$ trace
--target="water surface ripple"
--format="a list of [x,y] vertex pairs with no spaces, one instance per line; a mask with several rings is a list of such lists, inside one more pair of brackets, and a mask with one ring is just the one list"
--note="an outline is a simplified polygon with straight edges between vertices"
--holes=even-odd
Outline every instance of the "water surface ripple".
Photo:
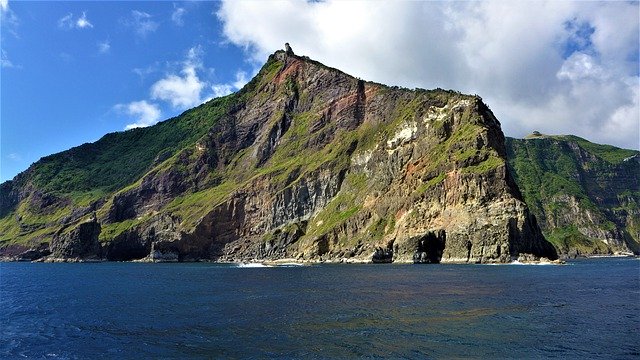
[[195,263],[169,264],[113,263],[75,264],[0,263],[0,357],[84,359],[89,358],[358,358],[636,358],[640,357],[640,262],[636,259],[591,259],[575,261],[566,266],[394,265],[330,265],[295,267],[257,268]]

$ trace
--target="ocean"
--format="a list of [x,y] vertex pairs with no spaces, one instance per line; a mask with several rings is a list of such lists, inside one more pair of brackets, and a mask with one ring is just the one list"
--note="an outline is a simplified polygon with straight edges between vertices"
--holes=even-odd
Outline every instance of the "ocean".
[[570,261],[565,266],[515,265],[334,265],[255,267],[207,263],[73,263],[65,264],[27,263],[0,263],[0,358],[114,359],[167,358],[287,359],[398,358],[422,359],[427,358],[595,358],[636,359],[640,357],[640,260],[631,258],[603,258]]

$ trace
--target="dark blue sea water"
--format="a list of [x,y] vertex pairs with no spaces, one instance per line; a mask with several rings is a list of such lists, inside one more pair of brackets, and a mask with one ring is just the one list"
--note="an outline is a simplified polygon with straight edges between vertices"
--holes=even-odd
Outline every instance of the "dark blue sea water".
[[93,264],[0,263],[0,357],[7,358],[339,358],[617,358],[640,358],[640,262],[636,259],[592,259],[574,261],[565,266],[407,265],[331,265],[266,268],[241,268],[229,265],[183,263],[179,264],[103,263]]

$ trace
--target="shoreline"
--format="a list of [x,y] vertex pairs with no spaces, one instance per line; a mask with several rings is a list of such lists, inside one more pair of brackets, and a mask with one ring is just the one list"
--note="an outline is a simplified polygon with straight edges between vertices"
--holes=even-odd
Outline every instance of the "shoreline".
[[427,264],[414,263],[413,261],[396,261],[379,263],[368,259],[349,258],[333,259],[312,259],[302,260],[294,258],[270,259],[233,259],[237,261],[204,259],[194,260],[155,260],[146,258],[122,261],[92,258],[51,258],[45,257],[32,260],[6,256],[0,257],[0,262],[60,263],[98,263],[109,262],[118,263],[122,262],[133,263],[204,263],[244,265],[249,268],[252,265],[263,265],[267,267],[288,266],[307,266],[323,264],[376,264],[382,265],[386,264],[407,265],[517,265],[564,265],[567,261],[583,259],[622,258],[633,258],[640,259],[640,255],[630,254],[599,254],[595,255],[585,255],[574,257],[561,257],[557,260],[541,259],[514,259],[508,262],[477,262],[455,261],[444,261],[439,263]]

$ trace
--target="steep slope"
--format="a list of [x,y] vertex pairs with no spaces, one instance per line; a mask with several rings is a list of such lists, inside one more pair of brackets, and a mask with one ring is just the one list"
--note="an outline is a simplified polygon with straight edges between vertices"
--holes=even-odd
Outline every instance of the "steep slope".
[[507,151],[510,167],[529,207],[537,219],[545,235],[556,247],[560,253],[572,256],[580,255],[640,252],[640,152],[596,144],[575,136],[549,136],[536,134],[524,139],[507,139]]
[[[555,250],[543,237],[506,168],[504,138],[498,122],[480,98],[442,90],[406,90],[360,80],[309,59],[278,51],[269,58],[257,76],[237,94],[214,100],[173,119],[150,128],[108,135],[100,141],[45,158],[1,188],[0,244],[6,256],[29,250],[18,257],[83,258],[173,260],[233,260],[294,258],[301,260],[436,262],[506,262],[522,253],[555,258]],[[186,131],[170,131],[176,126]]]
[[186,146],[190,146],[207,132],[214,122],[232,107],[232,97],[216,99],[184,113],[178,117],[162,122],[152,127],[135,129],[106,135],[95,143],[85,144],[60,153],[44,157],[10,181],[0,184],[0,246],[4,247],[16,245],[18,251],[25,246],[33,246],[42,241],[48,241],[61,226],[71,224],[101,207],[110,194],[134,182],[151,168],[172,156]]

